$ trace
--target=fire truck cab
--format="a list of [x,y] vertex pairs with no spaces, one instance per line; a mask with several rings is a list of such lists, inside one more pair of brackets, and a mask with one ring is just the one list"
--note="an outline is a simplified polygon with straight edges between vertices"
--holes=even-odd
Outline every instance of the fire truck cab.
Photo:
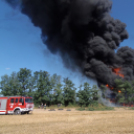
[[32,97],[16,96],[3,96],[5,97],[0,97],[0,114],[14,114],[18,115],[24,113],[24,114],[27,113],[27,114],[31,111],[33,111],[34,106]]

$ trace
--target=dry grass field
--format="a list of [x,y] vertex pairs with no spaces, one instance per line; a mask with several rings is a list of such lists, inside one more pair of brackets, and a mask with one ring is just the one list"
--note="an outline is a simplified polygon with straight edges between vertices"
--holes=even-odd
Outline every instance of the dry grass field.
[[121,108],[117,109],[117,108],[113,111],[77,111],[72,109],[72,111],[65,111],[67,110],[61,111],[57,111],[59,110],[53,111],[49,111],[41,109],[35,109],[33,113],[28,115],[0,115],[0,134],[134,134],[134,111],[132,110],[128,110]]

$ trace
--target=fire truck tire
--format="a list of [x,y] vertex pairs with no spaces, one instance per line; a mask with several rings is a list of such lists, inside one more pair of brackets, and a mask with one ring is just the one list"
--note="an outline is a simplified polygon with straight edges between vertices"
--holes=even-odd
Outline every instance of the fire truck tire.
[[21,111],[19,110],[15,110],[14,114],[16,115],[20,115],[21,113]]

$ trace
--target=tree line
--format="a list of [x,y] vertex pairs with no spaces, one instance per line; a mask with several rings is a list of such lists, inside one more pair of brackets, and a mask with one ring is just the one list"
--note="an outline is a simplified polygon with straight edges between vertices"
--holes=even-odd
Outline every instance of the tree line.
[[[101,88],[102,96],[97,95],[100,90],[99,90],[95,84],[91,88],[90,85],[87,81],[82,85],[81,85],[77,88],[76,88],[74,83],[68,78],[63,78],[59,75],[55,74],[51,75],[46,71],[35,71],[33,74],[30,69],[24,68],[19,68],[21,69],[17,72],[12,72],[11,75],[5,75],[1,77],[0,86],[0,94],[4,96],[31,96],[34,98],[34,102],[35,104],[39,104],[43,103],[43,104],[47,103],[47,105],[54,105],[59,104],[59,103],[64,105],[67,106],[71,104],[77,104],[81,106],[85,106],[92,105],[98,101],[99,97],[104,97],[102,98],[108,99],[110,99],[106,97],[106,92],[107,88],[104,84],[99,88]],[[115,95],[114,102],[120,104],[134,104],[134,81],[131,82],[120,79],[116,79],[115,82],[115,86],[112,90]]]
[[58,104],[62,104],[66,106],[73,104],[71,105],[77,104],[81,106],[87,106],[97,102],[99,97],[98,92],[99,91],[96,85],[95,85],[92,87],[90,87],[89,83],[85,82],[82,86],[81,84],[78,88],[76,88],[74,83],[68,78],[62,78],[60,75],[54,74],[50,76],[50,74],[46,71],[42,71],[42,70],[34,72],[33,74],[30,69],[24,68],[19,68],[21,69],[17,72],[12,72],[12,74],[10,75],[5,75],[1,77],[0,86],[0,90],[1,88],[0,94],[4,96],[31,96],[34,98],[34,102],[35,104],[39,104],[43,103],[43,104],[47,103],[48,106]]

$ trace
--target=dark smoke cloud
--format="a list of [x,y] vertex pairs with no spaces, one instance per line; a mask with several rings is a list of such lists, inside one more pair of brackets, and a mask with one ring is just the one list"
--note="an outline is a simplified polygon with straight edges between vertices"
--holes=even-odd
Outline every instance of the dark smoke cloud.
[[134,75],[133,71],[134,69],[134,52],[131,48],[125,47],[120,48],[115,54],[115,49],[117,49],[122,41],[128,38],[128,34],[125,29],[126,25],[119,20],[115,20],[110,16],[110,12],[112,7],[112,2],[108,0],[21,0],[22,13],[23,13],[29,16],[31,20],[34,25],[40,27],[42,31],[42,39],[44,43],[52,53],[59,53],[61,56],[66,67],[73,69],[78,68],[83,73],[89,77],[95,79],[99,83],[103,84],[107,84],[113,86],[115,78],[119,78],[119,76],[115,75],[111,68],[120,67],[122,68],[121,72],[125,75],[125,79],[132,80]]

